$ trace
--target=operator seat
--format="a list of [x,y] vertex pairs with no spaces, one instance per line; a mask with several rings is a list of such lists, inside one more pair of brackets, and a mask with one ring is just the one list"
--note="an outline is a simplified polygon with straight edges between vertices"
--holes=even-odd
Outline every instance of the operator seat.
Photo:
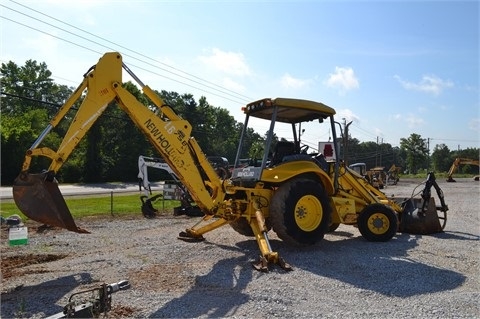
[[270,165],[270,166],[274,166],[282,162],[284,157],[286,156],[295,154],[295,145],[293,142],[285,141],[278,141],[276,145]]

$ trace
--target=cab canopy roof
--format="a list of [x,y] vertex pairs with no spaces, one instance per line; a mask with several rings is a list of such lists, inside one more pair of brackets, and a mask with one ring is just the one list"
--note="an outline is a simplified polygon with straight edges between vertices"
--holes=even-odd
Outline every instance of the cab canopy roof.
[[284,98],[276,98],[274,99],[267,98],[247,104],[243,109],[244,113],[254,117],[270,120],[272,117],[275,105],[278,108],[276,122],[295,123],[311,121],[319,119],[323,120],[335,114],[335,110],[332,108],[322,103],[307,100]]

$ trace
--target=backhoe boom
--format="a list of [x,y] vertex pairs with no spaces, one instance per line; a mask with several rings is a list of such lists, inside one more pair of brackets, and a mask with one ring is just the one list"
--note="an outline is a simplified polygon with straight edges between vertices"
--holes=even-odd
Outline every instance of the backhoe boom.
[[[194,189],[192,196],[197,204],[205,214],[212,214],[223,197],[222,182],[194,139],[191,135],[191,125],[173,112],[153,90],[141,83],[135,75],[124,65],[120,54],[114,52],[105,54],[94,67],[90,68],[81,84],[58,112],[44,131],[27,152],[22,168],[22,172],[16,180],[14,188],[14,197],[19,207],[23,208],[29,217],[55,226],[65,227],[64,223],[59,221],[70,212],[62,212],[65,208],[60,209],[53,217],[50,213],[41,209],[43,203],[31,202],[36,196],[32,194],[24,194],[32,189],[31,184],[48,179],[53,180],[55,175],[91,127],[107,108],[115,102],[122,110],[126,112],[166,161],[185,186],[190,190]],[[57,151],[47,147],[36,148],[50,130],[58,125],[86,89],[86,94]],[[157,115],[144,105],[139,102],[132,94],[122,87],[122,66],[139,82],[145,94],[162,113]],[[37,178],[28,175],[32,156],[42,156],[52,159],[48,170],[50,175],[41,175]],[[58,192],[52,202],[60,201]],[[75,226],[68,226],[70,230],[79,231]]]

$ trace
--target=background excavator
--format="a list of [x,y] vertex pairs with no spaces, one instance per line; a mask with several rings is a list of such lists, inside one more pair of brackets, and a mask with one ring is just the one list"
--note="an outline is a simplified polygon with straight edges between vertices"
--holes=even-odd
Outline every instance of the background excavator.
[[[478,167],[479,167],[479,160],[475,160],[466,158],[457,158],[453,161],[452,165],[449,170],[447,177],[447,182],[456,182],[453,178],[452,176],[458,169],[460,165],[474,165]],[[479,181],[480,179],[480,175],[477,175],[473,177],[475,181]]]
[[152,195],[151,183],[148,177],[148,167],[166,171],[170,175],[173,182],[179,192],[178,193],[181,204],[182,205],[174,208],[174,215],[186,215],[195,217],[196,216],[203,216],[203,214],[199,208],[195,205],[194,201],[188,191],[181,182],[169,165],[161,158],[150,157],[139,155],[138,162],[139,172],[137,176],[139,181],[139,187],[141,192],[143,187],[144,194],[140,198],[142,203],[141,208],[142,214],[147,218],[152,218],[156,216],[159,211],[153,207],[153,202],[162,197],[163,193]]
[[[334,109],[322,103],[307,100],[283,98],[266,98],[247,104],[243,109],[245,119],[234,166],[230,178],[220,178],[192,135],[192,126],[178,115],[151,89],[147,86],[123,63],[121,53],[111,52],[104,55],[84,76],[83,81],[28,150],[19,176],[15,179],[13,189],[14,200],[22,213],[35,221],[81,233],[89,232],[76,225],[59,189],[56,174],[92,125],[107,107],[117,106],[129,115],[133,122],[147,138],[173,171],[204,215],[199,222],[179,234],[179,238],[191,241],[202,241],[205,234],[227,224],[237,232],[255,238],[260,251],[260,258],[252,264],[257,270],[268,271],[270,265],[275,264],[286,270],[293,269],[270,245],[268,233],[271,229],[284,241],[299,245],[311,245],[321,240],[327,232],[332,231],[341,224],[356,226],[365,239],[371,241],[389,241],[398,231],[422,234],[441,232],[445,225],[448,208],[444,200],[443,193],[436,183],[433,173],[428,174],[424,189],[420,198],[392,199],[370,185],[364,178],[345,166],[338,156],[338,146],[334,148],[327,161],[321,152],[308,152],[308,146],[301,144],[298,128],[304,123],[328,125],[336,142]],[[240,165],[240,160],[251,145],[246,133],[250,124],[259,121],[270,123],[262,155],[248,166]],[[76,101],[84,98],[56,151],[46,146],[39,147],[47,134],[63,120]],[[146,107],[122,86],[122,68],[136,81],[153,105]],[[31,158],[39,156],[49,158],[52,162],[46,171],[39,173],[30,173]],[[285,128],[290,128],[291,136],[275,143],[276,129],[285,132]],[[436,206],[431,195],[431,186],[436,190],[442,206]]]

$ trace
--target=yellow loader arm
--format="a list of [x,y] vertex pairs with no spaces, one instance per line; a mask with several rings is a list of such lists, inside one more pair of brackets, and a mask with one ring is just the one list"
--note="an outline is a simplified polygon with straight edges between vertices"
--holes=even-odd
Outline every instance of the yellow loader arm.
[[[14,200],[21,211],[29,218],[49,225],[62,227],[77,232],[87,232],[76,226],[56,183],[55,175],[81,140],[107,107],[115,103],[128,114],[135,124],[145,135],[188,189],[192,190],[191,195],[204,214],[213,215],[225,195],[221,181],[196,141],[191,135],[191,125],[180,117],[152,90],[141,82],[123,63],[120,53],[112,52],[104,55],[97,64],[87,71],[82,82],[62,107],[26,153],[21,173],[14,182],[13,190]],[[86,89],[86,94],[60,145],[56,151],[46,147],[38,148],[47,134],[63,120],[76,101],[80,99]],[[122,87],[122,68],[126,70],[141,87],[144,93],[160,111],[159,116],[141,103],[130,93]],[[31,159],[35,156],[43,156],[52,160],[48,171],[40,174],[29,174]]]

